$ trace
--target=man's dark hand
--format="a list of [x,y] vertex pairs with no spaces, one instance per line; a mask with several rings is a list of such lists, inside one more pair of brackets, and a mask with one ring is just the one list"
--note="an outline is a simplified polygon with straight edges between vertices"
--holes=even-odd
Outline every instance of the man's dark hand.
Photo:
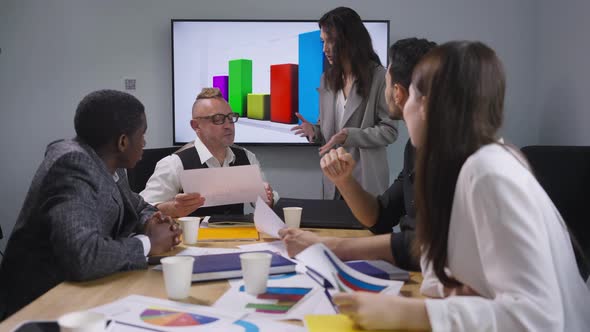
[[144,234],[150,239],[151,247],[149,255],[157,255],[171,250],[180,243],[180,237],[181,231],[179,226],[173,219],[168,216],[164,216],[160,212],[156,212],[146,223],[144,229]]

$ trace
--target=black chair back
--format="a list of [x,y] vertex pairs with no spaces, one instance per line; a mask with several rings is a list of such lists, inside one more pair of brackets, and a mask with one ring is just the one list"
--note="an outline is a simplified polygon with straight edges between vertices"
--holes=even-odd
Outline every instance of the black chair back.
[[590,255],[590,146],[526,146],[522,151],[530,163],[536,178],[552,200],[564,219],[570,231],[575,246],[579,246],[583,254],[576,252],[577,259],[583,275],[587,276],[589,266],[587,266]]
[[141,192],[145,187],[147,182],[153,173],[157,162],[178,150],[181,147],[169,147],[165,148],[144,149],[142,158],[133,169],[128,169],[127,172],[129,183],[132,190],[137,193]]

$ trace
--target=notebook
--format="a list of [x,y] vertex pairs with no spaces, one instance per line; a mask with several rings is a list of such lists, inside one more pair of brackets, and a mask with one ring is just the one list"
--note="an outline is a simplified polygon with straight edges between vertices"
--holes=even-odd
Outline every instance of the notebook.
[[[241,265],[239,257],[241,253],[236,253],[220,254],[193,256],[194,260],[192,281],[202,281],[236,278],[242,277]],[[269,251],[259,251],[272,254],[271,265],[269,274],[279,274],[295,272],[296,263],[276,253]]]
[[362,229],[364,228],[356,219],[344,200],[328,200],[310,199],[288,198],[280,198],[273,208],[274,212],[284,221],[283,207],[289,207],[294,206],[303,208],[300,227],[315,228],[329,228],[352,229]]
[[254,241],[259,239],[259,234],[255,227],[251,226],[252,227],[217,227],[199,228],[198,241],[204,242],[213,241]]

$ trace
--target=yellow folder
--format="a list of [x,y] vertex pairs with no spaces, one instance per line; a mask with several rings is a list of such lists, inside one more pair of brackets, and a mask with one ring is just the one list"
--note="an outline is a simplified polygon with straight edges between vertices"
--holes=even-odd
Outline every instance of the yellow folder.
[[259,239],[259,234],[255,227],[227,227],[223,228],[200,228],[198,235],[198,241],[253,241]]
[[[345,315],[340,314],[338,315],[306,315],[304,318],[306,326],[309,332],[372,332],[369,330],[363,330],[358,327],[356,327],[353,321]],[[383,330],[378,331],[381,332],[387,332],[389,331]],[[394,332],[391,329],[390,332]]]

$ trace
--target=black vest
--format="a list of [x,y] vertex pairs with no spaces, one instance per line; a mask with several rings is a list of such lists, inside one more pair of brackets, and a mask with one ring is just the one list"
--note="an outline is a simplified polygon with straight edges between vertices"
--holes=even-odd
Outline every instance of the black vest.
[[[184,170],[208,168],[207,164],[201,161],[200,157],[196,149],[192,143],[188,143],[191,145],[187,145],[175,152],[179,157],[183,165]],[[205,216],[231,214],[238,214],[236,215],[244,214],[244,204],[238,204],[224,205],[199,208],[189,215],[193,216]],[[230,146],[231,149],[235,156],[234,161],[228,165],[231,166],[251,165],[244,149],[236,146]]]

